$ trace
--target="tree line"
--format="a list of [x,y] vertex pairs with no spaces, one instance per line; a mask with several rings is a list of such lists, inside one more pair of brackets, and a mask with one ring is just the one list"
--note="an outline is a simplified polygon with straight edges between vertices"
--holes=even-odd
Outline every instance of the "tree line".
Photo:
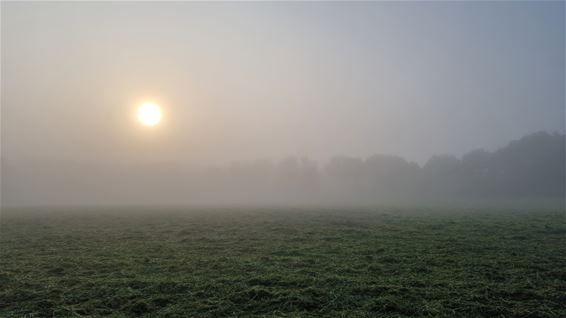
[[428,200],[546,198],[565,199],[565,135],[560,133],[537,132],[514,141],[494,151],[479,149],[471,151],[459,157],[448,155],[433,156],[423,166],[392,155],[374,155],[364,159],[344,156],[334,157],[323,165],[307,158],[292,157],[279,161],[260,160],[249,162],[236,162],[223,166],[193,167],[167,164],[143,165],[92,165],[76,163],[56,164],[36,163],[32,166],[10,163],[3,164],[2,193],[3,203],[9,205],[78,204],[169,204],[173,205],[200,204],[365,204],[424,201]]

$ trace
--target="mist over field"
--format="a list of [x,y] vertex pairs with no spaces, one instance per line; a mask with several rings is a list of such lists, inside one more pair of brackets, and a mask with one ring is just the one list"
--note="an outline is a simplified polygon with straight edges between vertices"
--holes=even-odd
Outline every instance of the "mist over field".
[[234,204],[238,206],[268,205],[287,206],[317,205],[324,206],[397,204],[398,205],[436,202],[455,203],[461,201],[518,200],[522,203],[529,200],[547,200],[559,205],[564,205],[565,183],[565,135],[540,132],[514,141],[494,151],[480,149],[469,152],[460,157],[445,155],[434,156],[423,165],[407,161],[401,157],[390,155],[375,155],[365,158],[342,156],[333,158],[324,164],[305,158],[292,157],[279,161],[262,160],[236,162],[224,165],[194,167],[164,163],[150,164],[105,164],[71,162],[4,162],[3,181],[4,206],[59,206],[70,205],[107,206],[118,205],[183,206],[208,205],[229,206]]
[[[2,200],[4,205],[95,205],[304,204],[378,204],[386,201],[402,203],[428,199],[558,197],[564,195],[564,17],[563,2],[476,3],[224,3],[154,2],[66,3],[7,2],[2,4],[2,95],[1,112]],[[149,101],[158,105],[163,113],[160,124],[147,128],[135,118],[136,106]]]
[[296,317],[400,318],[409,317],[471,317],[566,318],[566,192],[565,1],[276,1],[272,2],[112,1],[0,1],[0,317],[142,317],[149,318]]

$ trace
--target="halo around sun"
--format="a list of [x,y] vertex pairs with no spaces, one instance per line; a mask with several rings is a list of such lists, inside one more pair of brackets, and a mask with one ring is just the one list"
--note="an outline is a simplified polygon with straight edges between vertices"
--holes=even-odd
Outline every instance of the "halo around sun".
[[158,104],[147,102],[140,105],[137,109],[137,117],[140,123],[146,126],[153,126],[157,125],[161,121],[162,113]]

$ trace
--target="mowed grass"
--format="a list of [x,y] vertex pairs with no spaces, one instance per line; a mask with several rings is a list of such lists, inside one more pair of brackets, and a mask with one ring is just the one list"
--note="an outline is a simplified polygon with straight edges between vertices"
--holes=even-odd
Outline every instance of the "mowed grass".
[[1,217],[0,300],[0,317],[100,317],[382,317],[566,317],[566,231],[563,211],[476,210],[472,209],[382,209],[281,209],[123,210],[64,210],[58,211],[4,210]]

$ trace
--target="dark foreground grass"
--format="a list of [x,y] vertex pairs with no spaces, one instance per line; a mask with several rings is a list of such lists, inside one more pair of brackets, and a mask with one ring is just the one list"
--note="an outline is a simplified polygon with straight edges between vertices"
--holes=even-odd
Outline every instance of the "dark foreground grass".
[[423,316],[446,317],[566,317],[566,234],[563,211],[467,210],[448,211],[383,209],[305,210],[264,209],[244,210],[156,211],[95,210],[91,211],[4,211],[1,218],[0,317],[60,317],[99,316],[122,317],[136,316],[157,317],[405,317]]

